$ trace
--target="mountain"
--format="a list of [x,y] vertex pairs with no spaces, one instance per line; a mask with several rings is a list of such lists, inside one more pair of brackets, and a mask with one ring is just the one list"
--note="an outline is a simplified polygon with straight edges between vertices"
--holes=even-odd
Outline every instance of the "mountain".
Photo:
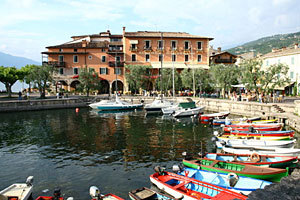
[[271,52],[273,48],[275,48],[279,49],[283,47],[287,47],[295,44],[296,43],[300,44],[300,32],[295,32],[297,33],[281,34],[275,35],[267,37],[262,38],[254,41],[252,41],[236,47],[225,50],[236,55],[237,55],[245,53],[252,51],[254,51],[256,55],[259,54],[265,54]]
[[5,67],[10,66],[14,66],[18,68],[20,68],[28,64],[32,64],[41,65],[41,63],[35,61],[24,57],[15,56],[0,52],[0,66],[4,66]]

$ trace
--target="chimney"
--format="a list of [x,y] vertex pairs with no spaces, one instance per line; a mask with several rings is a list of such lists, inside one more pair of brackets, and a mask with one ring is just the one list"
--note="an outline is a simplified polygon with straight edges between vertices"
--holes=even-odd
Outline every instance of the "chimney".
[[298,43],[295,43],[294,45],[294,49],[300,48],[298,46]]
[[124,25],[123,30],[123,35],[125,35],[125,33],[126,27]]
[[87,47],[87,41],[86,40],[82,40],[82,47]]
[[221,47],[218,47],[218,53],[222,52],[221,51]]

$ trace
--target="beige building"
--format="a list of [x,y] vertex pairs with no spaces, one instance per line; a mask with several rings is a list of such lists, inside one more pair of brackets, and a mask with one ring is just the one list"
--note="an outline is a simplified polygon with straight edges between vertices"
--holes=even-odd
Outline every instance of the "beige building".
[[298,44],[296,44],[292,47],[284,47],[280,49],[274,49],[269,53],[262,56],[261,58],[263,61],[263,68],[266,68],[272,64],[281,63],[285,64],[289,66],[289,70],[288,74],[290,79],[291,79],[291,84],[286,86],[287,87],[281,89],[284,90],[286,94],[292,94],[293,88],[293,87],[297,87],[297,94],[299,94],[300,92],[300,49]]

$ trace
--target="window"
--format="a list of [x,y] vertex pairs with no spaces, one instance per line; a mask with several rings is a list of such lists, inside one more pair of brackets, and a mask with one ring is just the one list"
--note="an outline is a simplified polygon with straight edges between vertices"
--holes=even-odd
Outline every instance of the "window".
[[269,61],[267,60],[266,62],[266,66],[269,66]]
[[185,57],[185,62],[188,62],[189,60],[189,55],[186,54]]
[[162,62],[163,60],[163,55],[161,54],[159,54],[159,62]]
[[111,38],[110,41],[113,42],[121,42],[122,40],[122,38]]
[[150,42],[151,41],[147,40],[145,42],[145,47],[146,49],[150,48]]
[[105,52],[105,48],[102,48],[101,51],[104,52]]
[[122,69],[120,68],[114,68],[114,74],[119,75],[123,74],[122,73]]
[[120,62],[121,61],[121,57],[120,56],[116,56],[115,58],[117,62]]
[[200,50],[202,49],[202,42],[197,42],[197,49]]
[[184,44],[184,49],[187,50],[189,49],[189,41],[185,41]]
[[136,55],[134,54],[132,54],[131,59],[134,63],[136,60]]
[[90,54],[88,57],[89,60],[92,60],[92,56]]
[[163,41],[159,40],[158,41],[158,49],[163,49]]
[[294,72],[290,72],[290,78],[293,79],[294,77]]
[[62,75],[64,74],[64,68],[59,68],[59,74]]
[[278,59],[278,64],[280,64],[280,59]]
[[73,58],[73,63],[78,63],[78,55],[74,55]]
[[108,69],[106,68],[100,68],[100,74],[108,74]]
[[101,62],[106,62],[106,56],[102,56]]
[[74,52],[77,52],[77,49],[74,49]]
[[177,42],[175,41],[171,41],[171,46],[172,50],[178,49],[177,48]]
[[63,52],[63,48],[62,50],[60,47],[59,52]]
[[174,53],[172,56],[172,61],[175,62],[176,60],[176,55]]
[[137,49],[137,45],[135,44],[131,44],[131,49],[133,50]]
[[145,55],[145,60],[146,62],[150,62],[150,55],[148,54]]
[[291,59],[291,63],[293,66],[294,62],[294,57],[292,57]]
[[202,62],[202,55],[197,55],[197,60],[198,62]]
[[73,68],[73,73],[74,75],[78,75],[78,68],[76,67],[77,68]]
[[62,62],[64,62],[64,56],[63,55],[59,55],[58,57],[58,61],[61,63]]

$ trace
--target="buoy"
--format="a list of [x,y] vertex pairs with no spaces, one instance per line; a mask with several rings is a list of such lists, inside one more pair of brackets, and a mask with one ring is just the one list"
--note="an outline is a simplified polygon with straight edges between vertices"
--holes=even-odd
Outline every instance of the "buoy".
[[77,108],[75,110],[77,114],[79,112],[79,108]]

